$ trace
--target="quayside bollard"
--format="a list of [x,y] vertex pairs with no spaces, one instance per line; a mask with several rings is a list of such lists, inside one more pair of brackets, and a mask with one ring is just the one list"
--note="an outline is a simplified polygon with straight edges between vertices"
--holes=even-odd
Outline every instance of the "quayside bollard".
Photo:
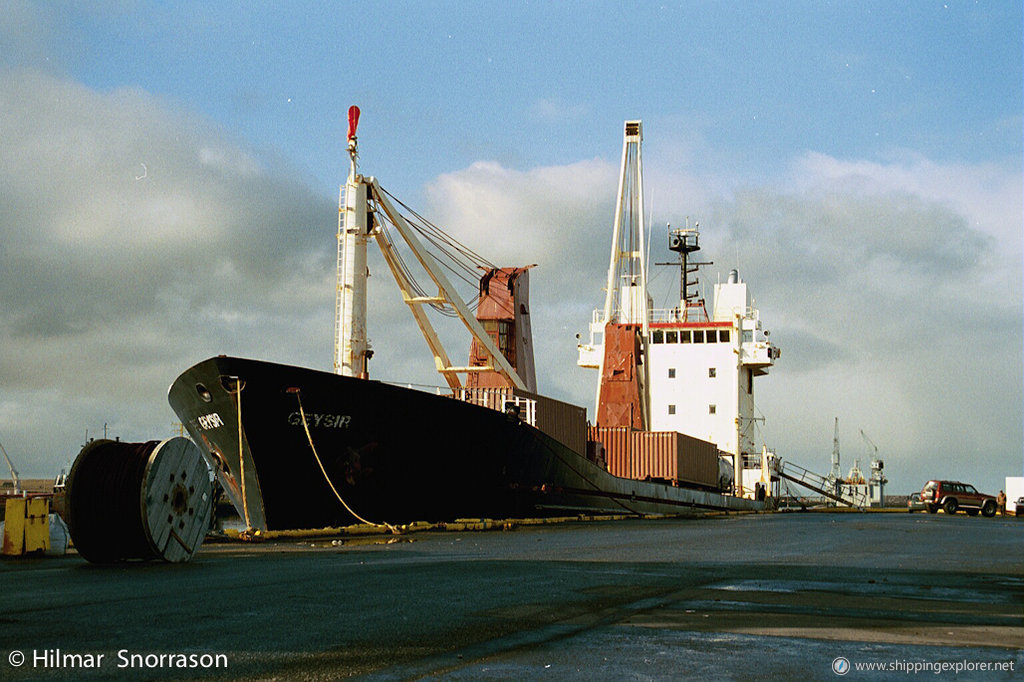
[[72,542],[80,555],[92,563],[110,563],[131,560],[162,560],[170,562],[184,562],[191,559],[202,544],[209,526],[213,494],[207,463],[197,447],[189,438],[177,437],[166,440],[134,443],[97,439],[84,446],[75,461],[67,480],[67,521]]

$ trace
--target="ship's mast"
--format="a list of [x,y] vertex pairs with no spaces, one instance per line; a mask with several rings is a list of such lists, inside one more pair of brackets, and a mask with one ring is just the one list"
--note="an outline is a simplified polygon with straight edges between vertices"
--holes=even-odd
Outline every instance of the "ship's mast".
[[[694,289],[699,282],[696,278],[690,280],[689,275],[699,272],[699,266],[712,265],[712,261],[699,262],[690,260],[690,255],[700,250],[699,239],[699,224],[695,224],[694,228],[689,228],[689,220],[683,229],[668,227],[669,249],[679,254],[680,290],[680,301],[677,317],[680,321],[708,321],[708,316],[704,299],[699,297]],[[656,265],[676,265],[672,263],[659,263]]]
[[339,196],[338,246],[334,370],[336,374],[353,377],[368,378],[369,346],[366,330],[367,270],[367,243],[369,236],[369,225],[366,182],[357,172],[357,144],[356,131],[360,110],[353,105],[349,110],[348,147],[350,166],[348,178]]
[[622,157],[604,309],[603,323],[640,324],[645,337],[648,331],[649,315],[647,296],[647,284],[642,159],[642,121],[626,121]]

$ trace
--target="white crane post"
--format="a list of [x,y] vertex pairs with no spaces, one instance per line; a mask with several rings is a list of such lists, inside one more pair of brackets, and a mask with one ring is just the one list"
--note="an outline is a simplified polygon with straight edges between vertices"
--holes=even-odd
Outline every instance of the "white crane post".
[[334,372],[344,376],[368,378],[367,353],[369,346],[366,330],[368,215],[366,182],[356,173],[357,145],[356,130],[359,114],[358,107],[352,106],[349,111],[348,149],[350,157],[350,172],[339,203],[338,242],[338,265],[337,280]]
[[606,299],[604,307],[602,323],[606,324],[611,322],[615,306],[619,303],[616,299],[619,288],[618,283],[618,273],[622,252],[620,246],[620,236],[622,225],[622,211],[627,173],[628,153],[630,142],[630,137],[627,131],[624,137],[614,221],[609,267],[607,277]]
[[[601,325],[607,325],[614,322],[622,324],[639,324],[641,328],[641,353],[646,356],[646,342],[649,329],[649,308],[648,304],[645,242],[646,238],[642,159],[642,120],[631,120],[624,123],[624,136],[605,299]],[[648,363],[643,362],[639,380],[641,391],[641,408],[643,424],[649,424]],[[599,362],[599,375],[595,407],[595,413],[600,409],[604,357],[602,353]]]

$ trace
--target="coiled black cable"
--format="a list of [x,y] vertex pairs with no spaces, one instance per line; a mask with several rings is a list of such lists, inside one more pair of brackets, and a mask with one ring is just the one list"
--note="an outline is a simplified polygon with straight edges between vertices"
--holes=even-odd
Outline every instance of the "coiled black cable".
[[86,445],[76,459],[67,481],[68,527],[75,548],[82,557],[93,563],[109,563],[133,559],[148,560],[158,558],[144,530],[140,501],[145,473],[149,457],[160,442],[130,443],[107,440],[95,440]]

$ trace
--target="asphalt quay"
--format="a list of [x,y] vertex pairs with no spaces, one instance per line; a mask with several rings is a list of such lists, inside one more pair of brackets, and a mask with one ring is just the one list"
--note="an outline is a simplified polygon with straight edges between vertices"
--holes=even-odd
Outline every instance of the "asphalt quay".
[[889,679],[913,672],[966,679],[1015,679],[1024,669],[1024,522],[1015,519],[899,513],[879,514],[850,512],[725,515],[699,519],[626,520],[533,526],[483,532],[443,531],[347,538],[280,539],[254,543],[206,543],[192,562],[92,565],[73,554],[55,558],[26,558],[0,561],[0,672],[2,679],[463,679],[761,679],[769,677]]

